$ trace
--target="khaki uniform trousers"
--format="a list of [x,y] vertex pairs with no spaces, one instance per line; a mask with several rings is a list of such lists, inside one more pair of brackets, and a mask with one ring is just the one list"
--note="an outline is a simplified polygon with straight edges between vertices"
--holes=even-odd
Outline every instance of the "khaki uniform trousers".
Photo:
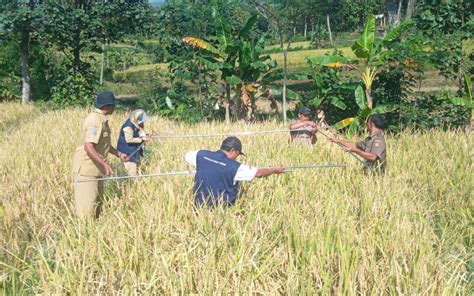
[[124,165],[127,172],[128,176],[136,176],[137,174],[138,168],[138,164],[134,162],[125,162]]
[[76,181],[81,180],[94,180],[98,177],[85,176],[79,175],[76,173],[73,174],[74,184],[74,202],[76,211],[79,217],[93,217],[97,218],[100,214],[102,206],[103,200],[103,195],[104,181],[94,181],[79,183]]

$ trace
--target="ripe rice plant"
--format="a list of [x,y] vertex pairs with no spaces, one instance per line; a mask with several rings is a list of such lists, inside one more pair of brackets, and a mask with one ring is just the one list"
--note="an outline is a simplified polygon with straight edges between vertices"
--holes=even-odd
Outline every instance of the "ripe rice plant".
[[[473,135],[459,131],[405,132],[388,138],[388,169],[385,176],[371,179],[363,174],[355,161],[339,148],[320,137],[314,147],[295,146],[288,142],[289,135],[281,134],[241,137],[246,155],[240,161],[256,166],[325,163],[351,163],[353,167],[345,169],[300,170],[244,183],[236,207],[193,210],[192,175],[107,183],[105,208],[99,220],[82,222],[76,219],[73,207],[71,164],[80,125],[88,111],[81,108],[42,113],[14,129],[2,129],[0,145],[0,212],[1,220],[0,285],[4,294],[167,294],[406,294],[472,294],[474,288],[472,147]],[[222,138],[155,141],[148,145],[142,166],[143,173],[178,171],[188,169],[183,159],[184,152],[195,149],[218,149]],[[188,125],[151,117],[148,127],[161,134],[215,133],[279,129],[279,123],[240,124],[208,123]],[[128,114],[118,113],[110,117],[111,127],[115,135]],[[125,172],[116,159],[110,159],[119,175]],[[22,112],[23,107],[1,104],[2,108]]]

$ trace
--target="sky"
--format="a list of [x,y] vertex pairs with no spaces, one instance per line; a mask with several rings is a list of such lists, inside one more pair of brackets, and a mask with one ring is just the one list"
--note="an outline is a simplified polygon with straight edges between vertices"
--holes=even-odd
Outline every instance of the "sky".
[[149,3],[152,5],[158,5],[164,2],[166,0],[149,0]]

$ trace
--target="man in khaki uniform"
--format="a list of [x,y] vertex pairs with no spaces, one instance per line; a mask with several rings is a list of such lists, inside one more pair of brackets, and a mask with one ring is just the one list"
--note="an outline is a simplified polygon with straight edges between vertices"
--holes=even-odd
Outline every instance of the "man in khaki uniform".
[[383,133],[383,129],[386,124],[386,122],[383,116],[377,114],[369,117],[367,122],[366,127],[370,134],[366,139],[355,143],[337,139],[332,136],[327,138],[333,142],[338,143],[345,147],[349,151],[353,152],[364,158],[364,169],[366,172],[371,171],[384,172],[387,163],[386,158],[386,144]]
[[97,95],[94,111],[89,114],[82,123],[79,141],[73,157],[73,168],[75,207],[79,216],[93,216],[98,217],[101,210],[103,191],[103,181],[95,181],[79,183],[78,180],[93,180],[101,176],[113,174],[113,170],[107,162],[107,156],[109,152],[118,157],[123,161],[128,161],[127,154],[119,153],[111,144],[111,133],[107,116],[113,113],[117,102],[114,95],[110,92],[103,92]]

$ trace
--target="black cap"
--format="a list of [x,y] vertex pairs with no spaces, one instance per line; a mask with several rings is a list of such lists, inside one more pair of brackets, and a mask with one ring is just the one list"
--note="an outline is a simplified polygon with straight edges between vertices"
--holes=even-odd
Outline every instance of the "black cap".
[[304,106],[299,109],[299,113],[304,115],[307,116],[311,115],[312,111],[311,113],[311,109],[305,106]]
[[95,107],[100,109],[101,108],[104,106],[109,105],[116,105],[118,101],[116,99],[113,93],[109,91],[104,91],[106,92],[102,92],[97,95],[95,103]]
[[239,152],[241,155],[245,155],[242,151],[242,146],[241,142],[238,138],[234,136],[229,136],[231,137],[227,137],[222,143],[220,149],[222,150],[229,151],[232,149],[239,151]]

